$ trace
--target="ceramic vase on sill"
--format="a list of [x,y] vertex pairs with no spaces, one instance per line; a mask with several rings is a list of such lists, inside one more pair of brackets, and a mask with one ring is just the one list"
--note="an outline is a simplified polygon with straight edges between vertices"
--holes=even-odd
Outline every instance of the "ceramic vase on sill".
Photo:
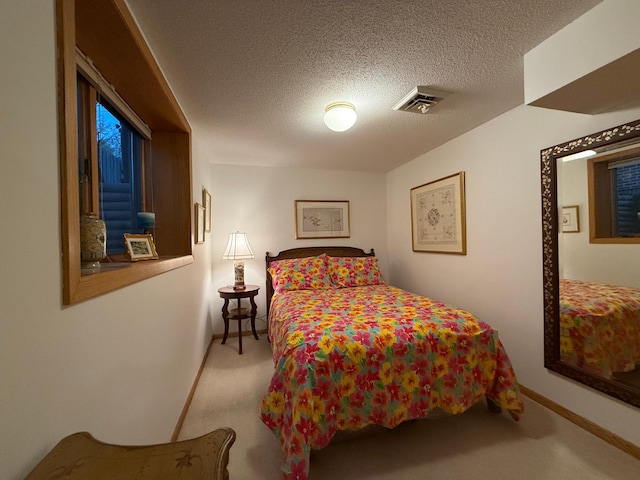
[[81,215],[80,222],[80,237],[81,259],[81,269],[87,269],[96,270],[100,269],[100,261],[106,258],[106,223],[98,217],[95,213]]

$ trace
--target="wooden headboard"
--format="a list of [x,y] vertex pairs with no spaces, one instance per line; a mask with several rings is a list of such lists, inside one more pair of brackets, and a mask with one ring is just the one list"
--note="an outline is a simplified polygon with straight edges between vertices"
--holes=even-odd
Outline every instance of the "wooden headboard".
[[368,253],[359,248],[352,247],[330,246],[321,246],[317,247],[302,247],[285,250],[272,257],[268,251],[265,255],[266,269],[266,294],[267,292],[266,305],[268,315],[272,297],[274,293],[271,276],[268,270],[270,266],[271,262],[286,259],[301,258],[317,256],[325,253],[330,256],[339,257],[352,257],[375,256],[374,248]]

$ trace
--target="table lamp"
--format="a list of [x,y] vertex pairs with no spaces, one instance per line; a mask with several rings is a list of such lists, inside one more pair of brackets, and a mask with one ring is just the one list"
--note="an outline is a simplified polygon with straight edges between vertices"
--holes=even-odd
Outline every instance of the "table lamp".
[[222,258],[226,260],[234,260],[234,270],[235,282],[233,288],[236,290],[241,290],[245,289],[244,276],[244,260],[255,258],[254,254],[251,249],[246,234],[239,232],[230,233],[228,243]]

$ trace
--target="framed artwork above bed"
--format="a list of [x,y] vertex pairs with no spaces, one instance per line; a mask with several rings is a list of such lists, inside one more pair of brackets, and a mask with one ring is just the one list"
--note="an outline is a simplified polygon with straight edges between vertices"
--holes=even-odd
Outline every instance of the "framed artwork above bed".
[[305,200],[295,200],[295,217],[296,239],[333,238],[350,238],[350,224],[349,201]]
[[411,203],[412,248],[416,252],[433,252],[459,254],[466,255],[466,233],[464,172],[460,172],[453,175],[412,188],[410,192]]

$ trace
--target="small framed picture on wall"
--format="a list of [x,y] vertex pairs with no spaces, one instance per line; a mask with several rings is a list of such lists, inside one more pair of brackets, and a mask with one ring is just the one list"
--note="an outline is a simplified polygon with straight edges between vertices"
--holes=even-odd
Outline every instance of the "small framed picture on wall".
[[195,231],[195,243],[197,244],[204,243],[205,239],[205,208],[199,202],[194,205]]
[[211,232],[211,220],[212,216],[211,205],[212,198],[210,194],[207,189],[203,189],[203,205],[205,212],[205,232]]
[[562,206],[562,216],[561,220],[562,224],[562,233],[576,233],[580,232],[579,221],[579,206]]

